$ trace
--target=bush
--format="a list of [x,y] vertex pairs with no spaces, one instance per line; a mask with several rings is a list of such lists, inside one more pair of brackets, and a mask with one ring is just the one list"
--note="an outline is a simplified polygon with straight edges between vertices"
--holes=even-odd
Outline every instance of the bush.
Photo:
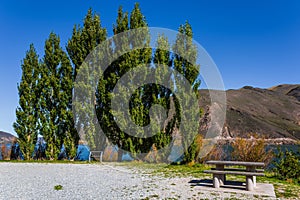
[[186,150],[184,150],[183,159],[180,163],[181,164],[186,164],[193,165],[198,159],[199,153],[203,144],[202,145],[203,140],[203,136],[199,134],[197,134],[192,143],[188,146]]
[[292,179],[296,182],[300,183],[300,153],[294,153],[296,152],[286,150],[285,152],[278,150],[280,151],[276,154],[277,162],[274,161],[275,168],[274,170],[276,174],[277,177],[282,180],[287,180]]
[[272,150],[266,150],[267,143],[266,142],[264,138],[259,138],[255,133],[251,138],[247,139],[248,138],[237,138],[233,141],[232,146],[233,150],[231,153],[231,158],[232,160],[254,162],[264,162],[266,166],[270,163],[273,157],[273,153]]

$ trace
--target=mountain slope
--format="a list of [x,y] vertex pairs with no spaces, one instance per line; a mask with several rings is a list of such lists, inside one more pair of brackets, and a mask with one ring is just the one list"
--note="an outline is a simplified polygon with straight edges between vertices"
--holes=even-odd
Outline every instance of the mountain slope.
[[6,132],[0,131],[0,144],[5,143],[11,143],[15,138],[15,136],[11,134]]
[[[300,85],[280,85],[267,89],[263,89],[246,86],[238,90],[230,90],[226,91],[227,98],[226,117],[225,123],[222,134],[223,137],[245,137],[250,133],[255,133],[268,138],[283,138],[300,139]],[[206,90],[200,90],[200,106],[205,109],[205,116],[209,116],[211,105],[210,107],[209,92]],[[201,123],[201,127],[208,125]],[[210,121],[208,119],[203,121]]]
[[299,101],[300,101],[300,85],[292,85],[286,84],[284,85],[280,85],[270,88],[269,90],[273,91],[286,95],[294,97]]

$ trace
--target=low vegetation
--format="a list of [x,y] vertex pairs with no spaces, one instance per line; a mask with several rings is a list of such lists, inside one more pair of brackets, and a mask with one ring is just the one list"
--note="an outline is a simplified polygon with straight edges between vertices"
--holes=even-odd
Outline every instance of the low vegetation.
[[300,184],[300,152],[296,153],[291,151],[287,151],[283,152],[284,151],[279,151],[276,157],[279,161],[275,163],[275,171],[276,177],[277,177],[282,180],[284,180],[288,182],[294,182]]
[[55,185],[54,188],[56,190],[62,190],[63,188],[63,186],[61,185]]
[[272,159],[273,155],[273,154],[272,150],[266,150],[267,144],[264,138],[257,137],[259,136],[255,134],[254,134],[250,136],[250,139],[240,138],[236,138],[231,145],[233,150],[231,154],[231,160],[243,161],[256,162],[263,162],[267,165],[269,164]]

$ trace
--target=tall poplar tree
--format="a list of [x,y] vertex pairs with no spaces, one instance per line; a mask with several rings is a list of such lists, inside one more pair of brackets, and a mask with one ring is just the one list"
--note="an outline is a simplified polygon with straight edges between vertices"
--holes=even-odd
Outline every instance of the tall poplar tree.
[[[98,117],[105,133],[112,143],[116,144],[122,149],[129,151],[133,154],[138,153],[147,153],[155,142],[158,147],[162,147],[170,141],[170,135],[163,133],[163,130],[155,133],[155,136],[147,138],[144,131],[140,128],[138,132],[133,133],[135,136],[130,135],[119,127],[120,123],[124,128],[128,124],[128,120],[132,120],[136,125],[141,127],[149,124],[150,120],[149,116],[151,106],[155,104],[159,104],[167,109],[169,105],[166,99],[159,99],[162,95],[163,91],[157,85],[146,84],[139,88],[133,85],[125,85],[133,88],[119,88],[120,95],[114,96],[110,95],[113,91],[117,83],[124,86],[125,84],[121,78],[123,75],[141,65],[151,69],[152,55],[152,49],[149,47],[150,37],[146,20],[140,9],[138,4],[136,4],[130,15],[130,24],[128,21],[128,16],[127,12],[123,12],[122,7],[119,8],[116,23],[113,30],[115,35],[123,33],[114,39],[113,47],[115,54],[120,55],[109,67],[104,75],[105,79],[105,87],[98,91],[97,99],[98,103],[97,106]],[[121,118],[124,114],[120,108],[119,112],[111,113],[111,104],[110,102],[112,97],[115,97],[118,107],[125,107],[129,103],[131,119],[124,119],[116,125],[115,119]],[[158,52],[155,59],[162,64],[171,65],[170,55],[160,55],[166,52]],[[143,74],[139,79],[144,80],[148,77],[155,74]],[[136,91],[132,94],[127,92],[134,88]],[[138,49],[131,49],[138,46],[145,47]],[[158,45],[165,45],[162,40]],[[161,58],[158,56],[168,56],[168,58]],[[129,30],[135,30],[130,32],[125,32]],[[118,53],[127,51],[129,53]],[[98,88],[101,88],[101,81]],[[171,127],[167,131],[170,133]],[[130,96],[130,102],[127,101]],[[158,123],[161,122],[159,118]]]
[[[163,148],[170,144],[172,140],[171,139],[173,135],[173,131],[175,126],[176,118],[174,107],[174,95],[172,98],[172,93],[171,88],[167,88],[164,86],[158,85],[154,85],[156,86],[152,86],[152,95],[156,95],[151,98],[155,98],[155,102],[164,108],[167,112],[167,119],[164,121],[162,129],[154,138],[153,142],[158,149]],[[173,61],[171,54],[171,49],[170,45],[166,36],[161,35],[157,39],[156,45],[156,49],[154,54],[153,61],[155,66],[155,70],[156,76],[159,82],[166,82],[171,85],[173,85],[172,78],[169,73],[172,68]],[[164,119],[159,118],[157,124]],[[164,156],[168,156],[169,152],[167,151]],[[166,157],[161,159],[167,159]]]
[[42,86],[42,93],[40,103],[40,113],[39,117],[40,121],[40,131],[47,143],[46,155],[50,159],[57,159],[61,146],[64,144],[70,156],[74,156],[75,152],[75,146],[74,144],[78,139],[73,123],[71,106],[73,81],[73,70],[67,55],[62,49],[60,45],[60,39],[55,33],[51,33],[45,43],[45,53],[42,65],[43,67],[39,84]]
[[61,49],[61,55],[60,62],[61,60],[59,71],[58,69],[59,79],[60,91],[58,99],[59,100],[58,105],[58,117],[59,121],[58,128],[58,135],[60,135],[62,139],[61,140],[65,147],[67,152],[68,156],[72,158],[76,156],[76,145],[79,139],[79,136],[75,128],[75,123],[73,119],[72,100],[73,79],[74,71],[71,64],[69,59],[66,53]]
[[[185,24],[180,26],[178,31],[179,33],[177,36],[175,44],[173,46],[173,51],[174,69],[182,75],[188,81],[191,86],[191,88],[197,97],[198,93],[197,90],[200,85],[199,74],[199,65],[196,64],[197,56],[197,49],[192,40],[193,36],[192,27],[187,21]],[[188,126],[184,126],[184,132],[180,133],[182,137],[182,145],[184,152],[184,162],[189,162],[193,161],[196,155],[196,146],[194,138],[197,134],[197,129],[192,125]],[[176,86],[182,90],[182,95],[184,95],[185,101],[182,101],[185,107],[188,107],[194,103],[188,91],[186,91],[184,87],[178,85]],[[185,119],[185,110],[181,110],[183,105],[176,105],[175,101],[175,105],[177,112],[175,113],[182,113],[178,118],[178,122],[183,121],[188,121],[191,119]],[[189,115],[194,117],[190,120],[199,119],[200,115],[200,109],[189,109]],[[183,79],[178,76],[177,79]]]
[[[85,138],[84,139],[89,145],[91,149],[96,149],[98,150],[102,148],[104,142],[99,134],[99,131],[95,125],[95,121],[98,120],[96,114],[95,110],[96,98],[95,96],[96,90],[85,83],[92,81],[95,82],[99,80],[93,80],[93,72],[90,70],[88,65],[84,62],[87,57],[101,42],[105,41],[107,36],[106,29],[102,27],[99,15],[93,13],[92,9],[89,9],[85,17],[83,27],[78,26],[74,26],[73,31],[72,37],[68,41],[66,48],[68,53],[75,68],[74,79],[75,81],[77,76],[79,68],[84,68],[82,73],[87,77],[82,77],[78,79],[84,78],[88,81],[78,80],[78,82],[76,91],[80,91],[80,94],[76,93],[76,101],[72,102],[87,102],[83,105],[73,103],[76,110],[76,114],[77,115],[73,116],[75,122],[75,126],[77,130],[81,130],[84,134],[80,136]],[[88,97],[93,97],[89,100]]]
[[[113,115],[111,111],[111,105],[112,93],[115,86],[123,74],[124,74],[130,69],[129,58],[129,54],[122,54],[122,52],[130,50],[130,46],[128,32],[129,28],[128,13],[126,12],[124,13],[121,5],[118,10],[118,17],[117,15],[116,25],[113,25],[113,31],[114,35],[121,33],[124,35],[114,38],[112,46],[112,51],[116,54],[121,55],[109,65],[104,74],[103,77],[100,78],[96,95],[97,99],[97,116],[99,120],[101,128],[105,135],[109,140],[110,144],[115,144],[119,147],[123,149],[127,145],[126,136],[124,132],[119,128],[115,121],[115,118],[118,114]],[[126,150],[130,149],[134,152],[133,146],[131,141],[131,145]],[[120,100],[120,106],[123,106],[124,101]],[[119,158],[121,154],[120,152]]]
[[16,111],[16,121],[13,126],[15,130],[18,135],[18,140],[25,159],[31,159],[34,148],[34,144],[36,140],[37,136],[38,124],[38,97],[40,96],[39,92],[39,88],[37,84],[40,72],[40,66],[39,59],[33,44],[31,44],[30,49],[26,52],[26,56],[23,60],[21,67],[22,67],[22,76],[20,84],[18,85],[19,99],[19,105]]

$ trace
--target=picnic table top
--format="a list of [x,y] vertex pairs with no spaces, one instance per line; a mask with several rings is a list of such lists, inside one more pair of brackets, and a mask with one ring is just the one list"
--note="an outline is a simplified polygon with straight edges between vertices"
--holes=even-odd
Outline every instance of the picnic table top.
[[206,164],[224,165],[233,165],[248,166],[263,167],[265,164],[262,162],[252,162],[236,161],[225,161],[213,160],[209,160],[211,161],[206,161]]

